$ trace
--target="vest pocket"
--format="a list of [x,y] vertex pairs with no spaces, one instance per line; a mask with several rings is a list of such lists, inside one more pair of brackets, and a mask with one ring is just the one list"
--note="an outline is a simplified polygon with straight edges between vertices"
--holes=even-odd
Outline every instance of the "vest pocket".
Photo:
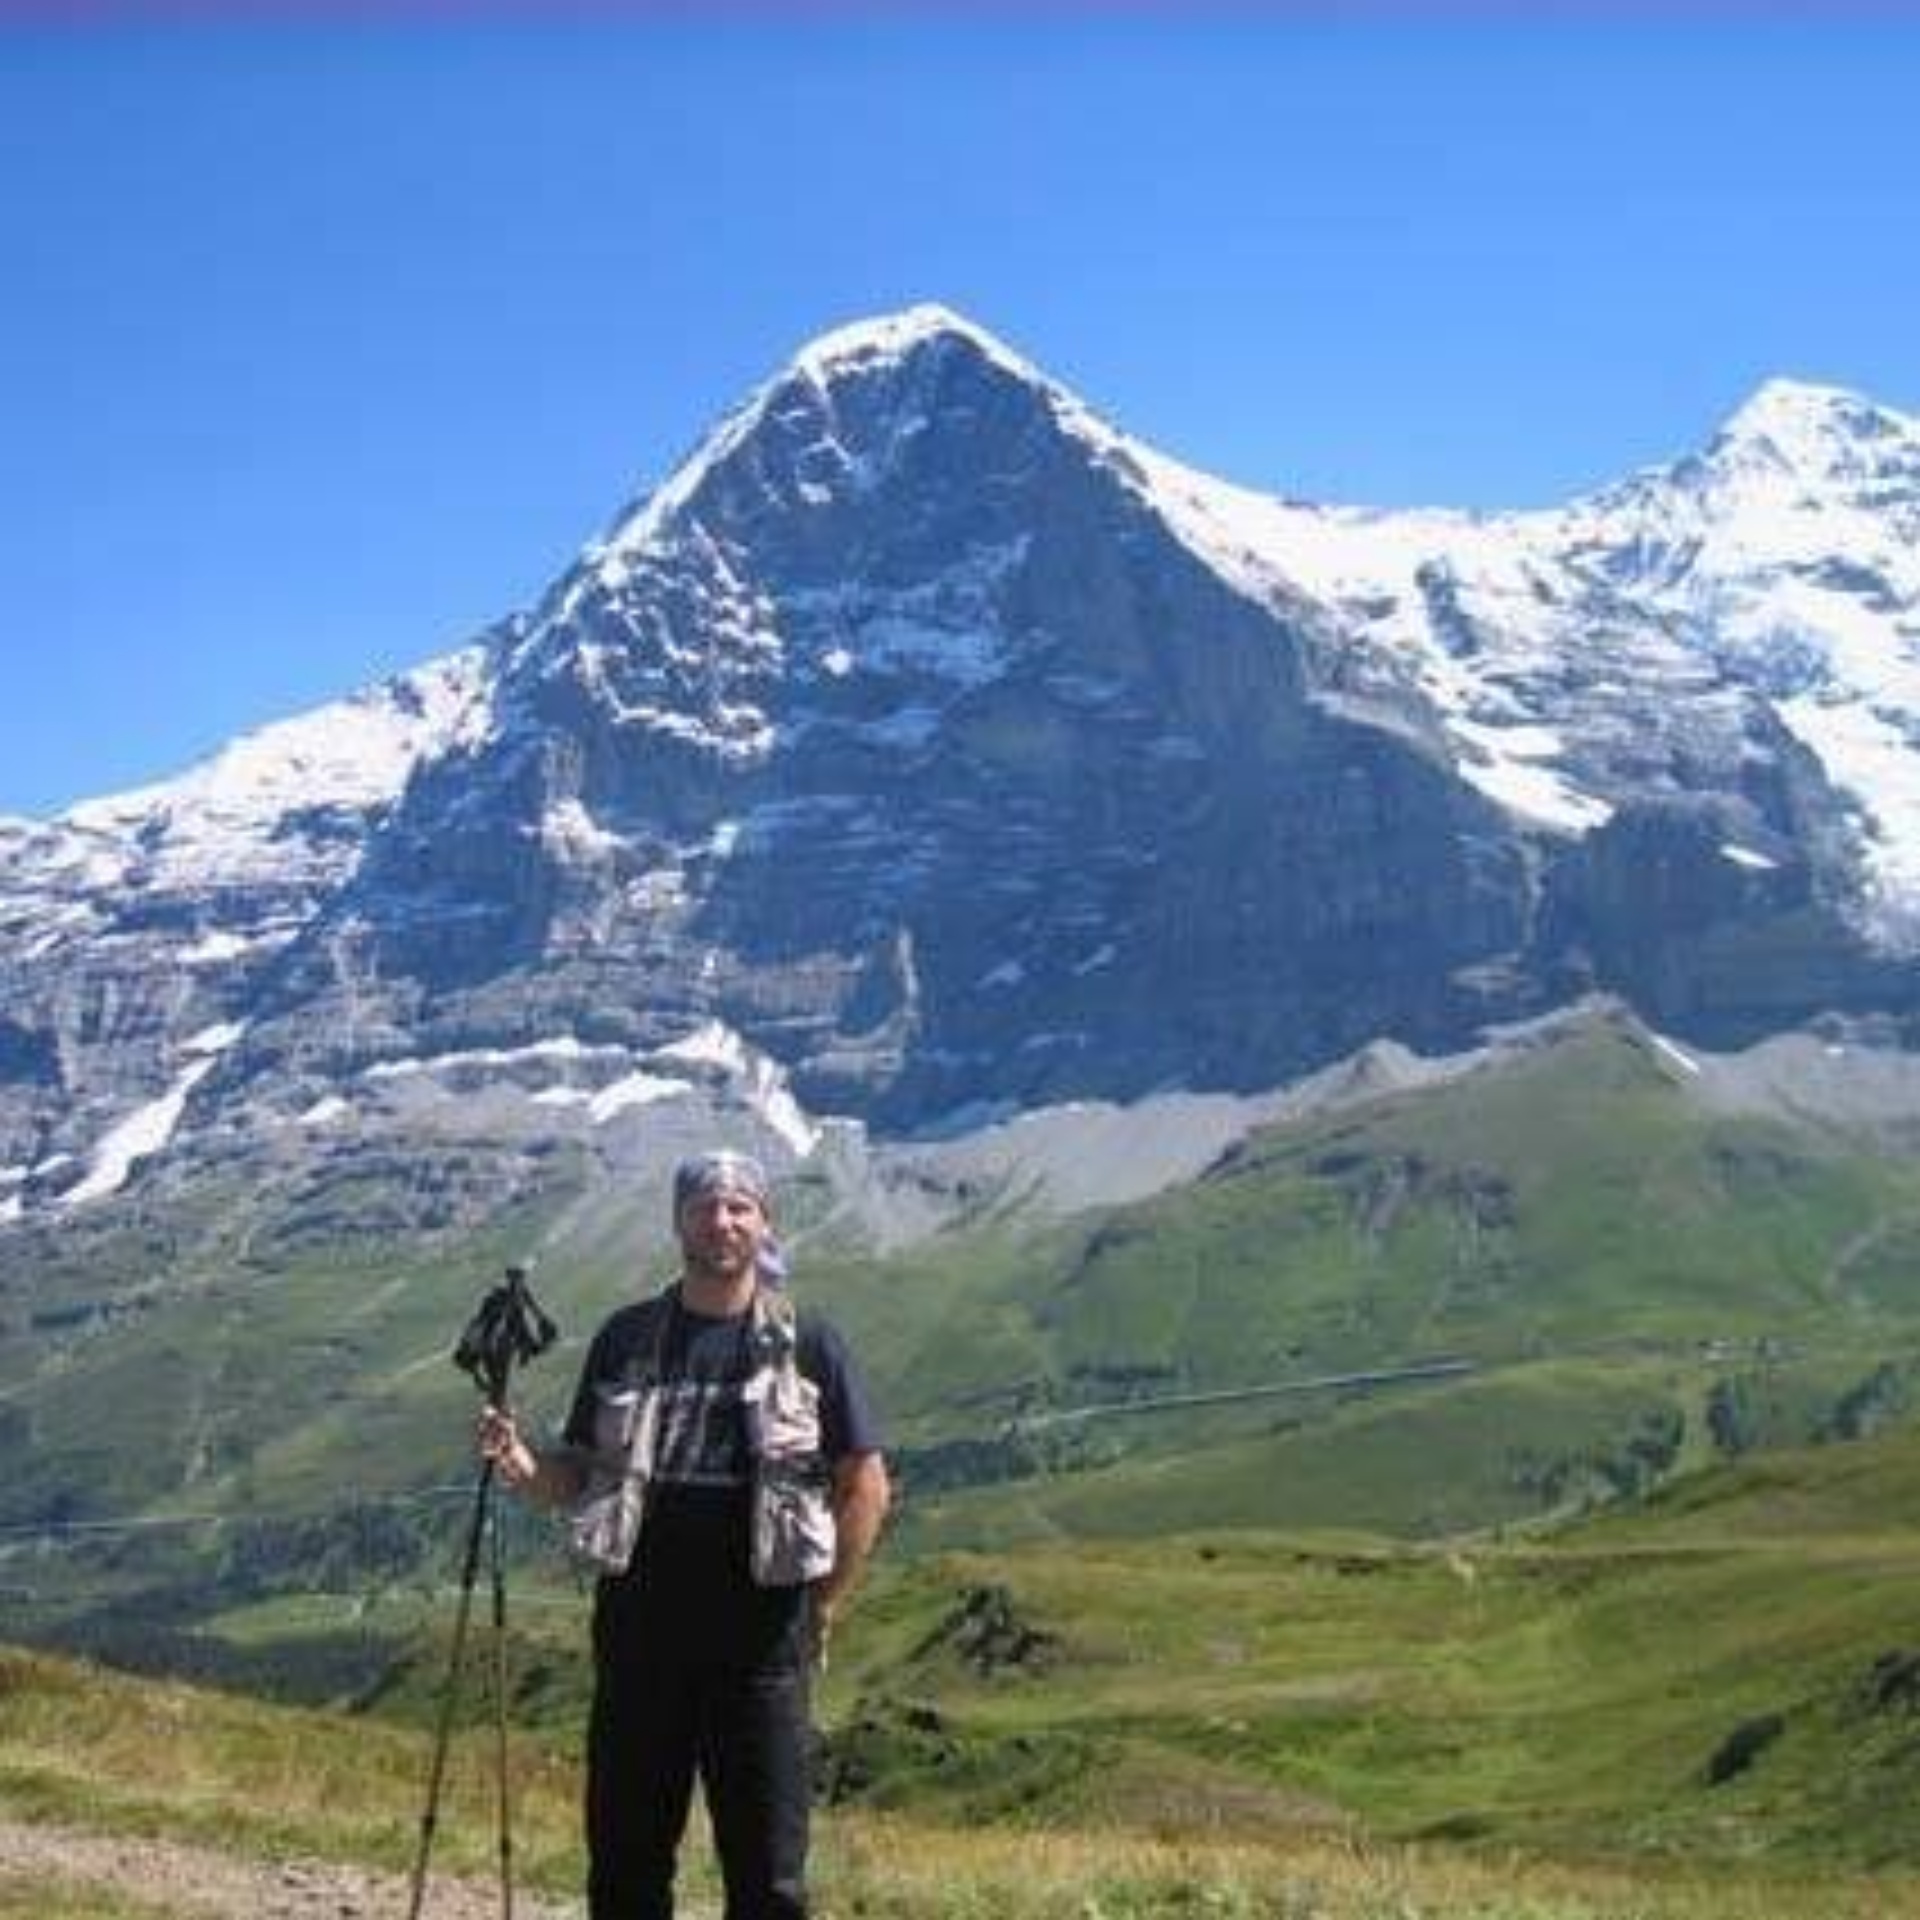
[[658,1421],[657,1390],[595,1384],[594,1439],[584,1493],[573,1509],[569,1527],[570,1545],[575,1556],[601,1572],[622,1573],[630,1566],[644,1516]]
[[822,1445],[818,1387],[790,1365],[762,1371],[747,1382],[743,1398],[750,1452],[760,1461],[792,1461],[817,1457]]
[[816,1466],[805,1466],[762,1456],[755,1482],[753,1509],[752,1576],[758,1585],[789,1586],[809,1583],[830,1574],[836,1557],[837,1531],[830,1503]]

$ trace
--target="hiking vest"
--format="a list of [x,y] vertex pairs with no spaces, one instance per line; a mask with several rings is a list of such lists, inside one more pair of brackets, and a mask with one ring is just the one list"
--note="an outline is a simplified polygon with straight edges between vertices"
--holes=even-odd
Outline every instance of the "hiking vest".
[[[781,1587],[809,1583],[831,1572],[836,1552],[836,1531],[821,1448],[818,1387],[799,1370],[796,1311],[786,1294],[760,1287],[751,1307],[754,1366],[742,1389],[742,1411],[751,1463],[750,1573],[757,1585]],[[645,1303],[640,1343],[646,1357],[617,1384],[596,1383],[594,1446],[584,1454],[587,1484],[571,1515],[570,1540],[575,1556],[605,1574],[627,1572],[640,1537],[656,1465],[663,1395],[668,1382],[664,1361],[674,1302],[671,1288]]]

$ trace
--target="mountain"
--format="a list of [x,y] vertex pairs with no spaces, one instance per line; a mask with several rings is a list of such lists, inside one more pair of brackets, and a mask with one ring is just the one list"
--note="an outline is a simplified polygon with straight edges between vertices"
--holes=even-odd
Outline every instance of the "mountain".
[[458,1136],[471,1206],[537,1182],[556,1149],[608,1163],[607,1138],[737,1125],[790,1161],[830,1138],[952,1133],[1071,1101],[1262,1092],[1383,1038],[1433,1054],[1601,987],[1669,1031],[1728,1046],[1832,1012],[1909,1029],[1920,995],[1920,424],[1837,390],[1770,384],[1699,453],[1548,513],[1363,512],[1268,499],[1195,473],[1128,438],[975,325],[920,307],[822,337],[752,395],[527,610],[417,673],[243,740],[180,780],[0,831],[0,1226],[46,1230],[153,1180],[302,1178],[316,1162]]
[[[1800,1102],[1781,1097],[1809,1063],[1797,1038],[1728,1057],[1697,1053],[1651,1034],[1617,1009],[1591,1008],[1508,1035],[1500,1046],[1414,1081],[1355,1088],[1274,1118],[1191,1179],[1135,1203],[1088,1213],[1046,1234],[1024,1221],[984,1247],[959,1237],[832,1277],[888,1385],[910,1483],[924,1494],[904,1523],[916,1545],[973,1546],[1023,1539],[1152,1536],[1195,1525],[1356,1527],[1431,1537],[1516,1522],[1546,1509],[1627,1499],[1710,1457],[1851,1435],[1909,1416],[1920,1298],[1920,1186],[1913,1155],[1920,1088],[1912,1056],[1834,1057]],[[1412,1377],[1375,1393],[1283,1388],[1442,1361],[1472,1370]],[[1859,1093],[1889,1071],[1906,1075],[1906,1120],[1882,1131],[1892,1100],[1836,1099],[1843,1080]]]

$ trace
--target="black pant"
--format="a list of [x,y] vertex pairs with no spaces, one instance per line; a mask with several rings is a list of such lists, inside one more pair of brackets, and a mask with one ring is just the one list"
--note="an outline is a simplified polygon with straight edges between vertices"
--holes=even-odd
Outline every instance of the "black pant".
[[677,1853],[697,1772],[704,1788],[725,1886],[727,1920],[798,1920],[807,1913],[805,1877],[810,1802],[807,1597],[803,1590],[762,1590],[731,1574],[718,1582],[649,1579],[645,1566],[619,1580],[602,1583],[595,1616],[596,1688],[588,1740],[587,1828],[590,1920],[670,1920]]

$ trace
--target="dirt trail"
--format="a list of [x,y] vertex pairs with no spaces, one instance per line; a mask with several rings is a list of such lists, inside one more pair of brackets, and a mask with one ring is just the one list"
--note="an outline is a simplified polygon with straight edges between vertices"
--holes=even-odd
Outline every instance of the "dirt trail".
[[[409,1892],[407,1878],[332,1862],[302,1859],[254,1863],[212,1849],[178,1841],[107,1835],[0,1819],[0,1881],[37,1878],[117,1890],[168,1913],[225,1920],[404,1920]],[[453,1880],[436,1875],[430,1884],[422,1920],[498,1920],[501,1909],[498,1883]],[[581,1904],[540,1900],[516,1891],[515,1920],[580,1920]]]

